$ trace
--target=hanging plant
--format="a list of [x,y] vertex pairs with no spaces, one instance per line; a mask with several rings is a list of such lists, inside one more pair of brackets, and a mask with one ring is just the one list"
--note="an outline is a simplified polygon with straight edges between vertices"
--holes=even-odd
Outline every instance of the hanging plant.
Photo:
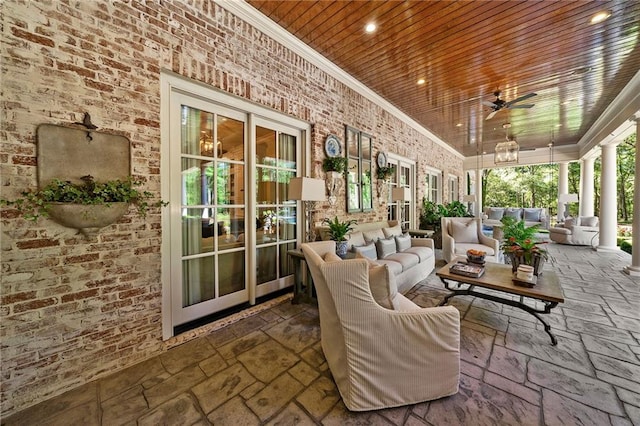
[[324,172],[333,172],[344,173],[346,169],[347,165],[347,157],[328,157],[323,160],[322,168]]
[[378,166],[376,174],[377,178],[382,180],[386,180],[390,178],[395,172],[395,166],[391,165],[392,166]]

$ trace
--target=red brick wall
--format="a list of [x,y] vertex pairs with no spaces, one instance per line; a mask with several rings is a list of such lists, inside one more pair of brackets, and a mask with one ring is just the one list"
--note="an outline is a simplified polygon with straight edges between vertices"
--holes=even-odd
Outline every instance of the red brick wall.
[[[159,194],[160,168],[160,69],[166,69],[313,123],[312,175],[320,176],[324,137],[328,132],[343,136],[345,123],[374,136],[374,153],[382,149],[416,160],[420,171],[428,164],[462,176],[462,161],[388,113],[210,1],[114,2],[55,0],[7,0],[2,3],[2,141],[0,146],[1,198],[14,198],[23,190],[37,186],[36,127],[40,123],[66,124],[81,120],[86,110],[102,131],[120,134],[132,140],[132,174],[146,181],[144,189]],[[2,341],[2,380],[1,411],[6,415],[81,384],[159,353],[164,348],[161,340],[160,211],[156,208],[145,220],[131,212],[118,223],[103,229],[96,237],[87,239],[49,220],[25,221],[11,209],[1,210],[0,334]],[[359,221],[385,219],[387,210],[376,203],[377,211],[356,216]],[[323,206],[327,215],[345,216],[344,193],[335,207]],[[424,184],[419,174],[421,198]]]

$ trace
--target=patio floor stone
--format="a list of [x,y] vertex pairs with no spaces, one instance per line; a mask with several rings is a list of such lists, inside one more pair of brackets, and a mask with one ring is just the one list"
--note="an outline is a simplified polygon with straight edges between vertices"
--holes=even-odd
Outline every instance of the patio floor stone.
[[[2,419],[2,425],[126,425],[371,425],[434,426],[443,424],[458,425],[589,425],[640,426],[640,279],[624,275],[622,268],[630,264],[631,257],[623,252],[595,252],[590,248],[549,244],[548,248],[557,262],[544,265],[559,273],[566,300],[545,317],[558,339],[558,345],[553,347],[541,323],[524,311],[469,296],[456,296],[450,301],[461,313],[461,370],[460,391],[455,395],[433,401],[371,412],[349,412],[343,404],[322,352],[317,307],[305,304],[293,305],[288,300],[175,347],[153,358],[109,375]],[[434,273],[407,293],[408,297],[423,307],[435,306],[447,293]]]

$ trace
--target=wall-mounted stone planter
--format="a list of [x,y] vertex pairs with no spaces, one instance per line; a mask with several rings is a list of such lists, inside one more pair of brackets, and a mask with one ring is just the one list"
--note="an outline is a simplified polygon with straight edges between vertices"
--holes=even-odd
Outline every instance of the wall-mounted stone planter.
[[77,229],[86,237],[90,237],[96,234],[99,229],[116,222],[128,211],[129,203],[123,202],[117,202],[113,203],[96,205],[89,205],[62,203],[51,203],[47,210],[51,219],[60,224],[66,227]]

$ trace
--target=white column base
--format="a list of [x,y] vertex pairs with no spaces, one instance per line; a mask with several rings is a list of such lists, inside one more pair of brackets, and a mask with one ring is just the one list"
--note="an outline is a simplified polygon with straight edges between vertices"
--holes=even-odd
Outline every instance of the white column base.
[[630,266],[626,266],[623,270],[625,273],[631,276],[636,276],[640,277],[640,267],[629,265]]
[[620,248],[617,246],[604,246],[600,245],[595,247],[594,248],[595,251],[610,252],[620,251]]

